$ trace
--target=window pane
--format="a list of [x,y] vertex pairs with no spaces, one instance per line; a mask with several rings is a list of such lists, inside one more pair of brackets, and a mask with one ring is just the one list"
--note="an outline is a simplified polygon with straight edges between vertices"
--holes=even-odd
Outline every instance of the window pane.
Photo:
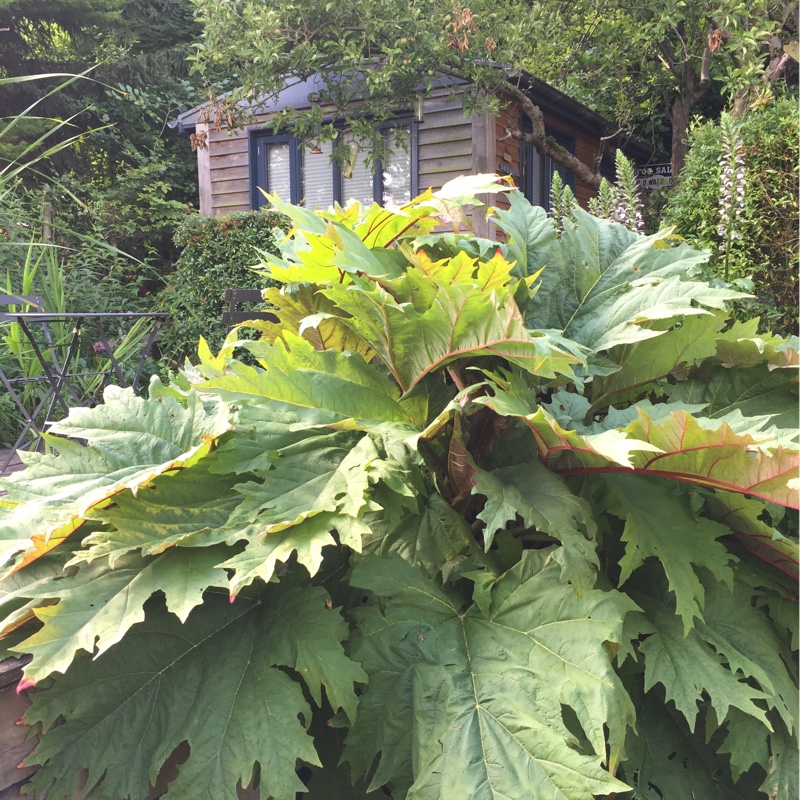
[[283,199],[287,201],[291,200],[290,143],[275,143],[267,145],[266,155],[267,192],[276,193]]
[[302,176],[303,184],[301,193],[303,197],[303,204],[308,208],[324,210],[334,203],[333,182],[333,171],[331,159],[333,144],[330,140],[319,144],[317,149],[322,152],[312,152],[312,147],[308,146],[302,150]]
[[[383,204],[392,203],[398,205],[411,201],[411,153],[398,144],[396,132],[392,130],[385,133],[385,144],[387,152],[383,162]],[[407,138],[410,134],[409,129],[405,129],[404,134]],[[408,137],[404,143],[409,144]]]
[[347,205],[348,200],[356,199],[363,205],[371,205],[374,199],[373,186],[373,171],[367,168],[366,159],[369,149],[362,145],[358,151],[351,178],[344,177],[347,170],[347,164],[343,165],[341,177],[341,191],[342,205]]
[[528,199],[533,205],[540,206],[545,205],[542,201],[541,190],[542,179],[541,170],[541,156],[533,144],[524,142],[521,146],[523,151],[524,163],[522,168],[524,176],[525,193]]

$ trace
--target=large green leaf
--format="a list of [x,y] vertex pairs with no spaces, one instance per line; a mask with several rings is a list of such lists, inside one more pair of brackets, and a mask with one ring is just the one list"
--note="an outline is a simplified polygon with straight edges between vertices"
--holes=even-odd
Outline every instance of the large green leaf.
[[768,743],[770,735],[761,722],[753,717],[735,708],[731,708],[726,719],[727,725],[727,734],[724,741],[719,748],[719,753],[726,753],[730,755],[731,770],[734,779],[738,779],[739,775],[749,770],[754,764],[758,764],[766,769],[769,765]]
[[25,456],[27,469],[1,482],[8,493],[0,507],[0,563],[5,563],[18,552],[26,551],[18,566],[23,566],[57,546],[83,523],[89,511],[108,502],[115,495],[127,489],[135,492],[159,475],[197,462],[209,452],[217,438],[230,428],[227,405],[209,400],[208,409],[196,393],[190,392],[184,407],[167,392],[155,379],[148,399],[137,398],[130,389],[107,388],[104,404],[92,409],[74,409],[66,419],[51,426],[51,432],[85,440],[85,444],[47,434],[48,443],[59,451],[57,455],[32,453]]
[[725,421],[715,427],[708,426],[685,411],[675,411],[655,422],[646,411],[638,408],[638,418],[620,430],[612,429],[599,434],[582,435],[564,428],[541,407],[531,409],[531,401],[513,382],[502,387],[492,383],[495,393],[493,397],[475,399],[503,416],[521,418],[532,432],[541,459],[548,468],[565,476],[599,473],[627,473],[656,476],[726,491],[747,493],[765,500],[794,508],[798,507],[797,488],[792,481],[800,464],[797,451],[779,446],[772,449],[762,444],[770,435],[736,434]]
[[339,351],[350,350],[358,352],[369,360],[373,354],[369,346],[334,314],[334,305],[308,283],[288,284],[280,289],[274,287],[264,290],[264,299],[279,321],[256,320],[247,322],[243,326],[259,331],[265,341],[272,342],[282,337],[284,330],[308,340],[318,350],[330,349]]
[[194,467],[168,476],[161,476],[135,495],[128,491],[115,495],[113,504],[105,508],[96,508],[90,512],[89,518],[103,523],[103,529],[93,532],[82,541],[82,548],[74,553],[75,562],[107,557],[112,569],[123,554],[136,550],[143,555],[156,555],[171,547],[179,546],[194,547],[211,545],[228,537],[230,532],[223,532],[220,539],[220,530],[242,499],[232,488],[238,482],[235,476],[222,476],[210,473],[207,467],[216,460],[212,455]]
[[717,339],[716,357],[726,367],[748,367],[766,362],[774,367],[798,367],[800,344],[796,336],[787,339],[771,334],[761,334],[757,333],[760,323],[760,318],[753,318],[745,322],[737,321]]
[[[766,699],[766,694],[747,683],[746,676],[730,670],[725,664],[723,658],[707,643],[699,629],[693,628],[687,634],[668,595],[658,591],[658,580],[644,587],[644,580],[637,583],[644,590],[631,593],[644,612],[653,632],[639,644],[639,650],[644,657],[645,671],[645,691],[649,691],[658,682],[664,687],[666,700],[674,702],[676,708],[685,718],[691,730],[695,731],[698,709],[705,691],[719,719],[725,720],[733,708],[757,721],[763,741],[771,728],[764,708],[754,702]],[[738,730],[736,724],[731,724],[731,731]]]
[[798,677],[796,658],[779,635],[764,609],[756,607],[749,587],[737,577],[733,592],[718,584],[705,580],[705,594],[704,621],[698,624],[698,632],[725,660],[731,669],[756,682],[766,698],[767,705],[779,715],[790,734],[796,736],[798,729],[797,687]]
[[701,619],[704,602],[704,588],[694,567],[703,567],[709,570],[717,580],[732,586],[733,572],[731,568],[732,556],[718,539],[730,532],[727,527],[719,523],[696,517],[692,512],[687,498],[677,494],[669,483],[636,476],[615,475],[604,478],[610,490],[607,507],[610,513],[625,521],[622,538],[626,546],[625,554],[619,561],[621,584],[649,557],[656,557],[661,563],[675,597],[677,615],[683,619],[683,634],[687,635],[695,623],[695,618]]
[[580,359],[558,347],[545,333],[528,330],[523,323],[518,307],[510,291],[499,286],[489,292],[470,275],[453,274],[447,277],[428,275],[418,277],[420,299],[413,302],[400,302],[388,291],[359,282],[350,287],[335,287],[324,290],[324,294],[350,316],[344,322],[364,338],[380,357],[405,392],[411,389],[429,373],[458,359],[476,356],[499,356],[533,374],[551,378],[558,374],[572,375],[572,367]]
[[603,408],[612,402],[621,402],[643,394],[654,381],[666,377],[681,364],[691,364],[714,354],[716,346],[715,334],[725,322],[726,315],[722,313],[689,317],[660,336],[612,348],[608,355],[609,361],[619,365],[619,369],[604,379],[596,378],[592,386],[594,408]]
[[420,507],[418,513],[405,513],[395,522],[382,515],[380,519],[368,522],[371,532],[364,542],[364,552],[387,557],[397,554],[413,565],[421,567],[431,576],[436,575],[446,563],[475,550],[477,544],[464,518],[450,507],[437,492],[430,496],[420,498]]
[[800,550],[796,541],[782,535],[763,520],[766,508],[763,502],[737,494],[718,491],[707,497],[705,501],[706,514],[712,519],[716,520],[727,526],[738,538],[746,550],[797,581],[800,564]]
[[[353,653],[371,677],[357,716],[344,756],[363,770],[381,753],[371,787],[395,780],[411,785],[407,797],[418,798],[572,798],[625,790],[601,765],[609,746],[612,769],[621,756],[626,727],[633,723],[633,708],[611,665],[604,642],[620,642],[623,616],[635,607],[621,594],[588,590],[580,600],[571,587],[560,582],[557,566],[542,567],[544,557],[529,550],[521,562],[495,584],[488,617],[474,605],[464,612],[458,595],[448,594],[403,560],[371,559],[357,563],[351,581],[384,597],[383,611],[373,608],[359,612],[359,637]],[[575,737],[562,719],[561,704],[572,708],[590,747],[584,754],[572,746]]]
[[222,374],[215,374],[196,385],[198,389],[212,391],[226,398],[256,398],[269,399],[304,408],[329,412],[329,420],[348,419],[414,422],[414,413],[399,402],[399,392],[382,370],[366,362],[355,352],[315,351],[310,342],[286,332],[283,338],[272,345],[261,344],[256,350],[264,370],[238,362],[231,362]]
[[797,800],[800,795],[800,781],[798,777],[799,770],[797,738],[788,735],[784,729],[778,727],[775,733],[769,737],[770,754],[769,765],[766,778],[761,788],[768,796],[770,800]]
[[[38,792],[52,782],[49,798],[75,797],[83,770],[88,770],[87,787],[102,781],[92,796],[106,800],[143,800],[163,763],[180,743],[187,740],[191,753],[169,788],[169,796],[178,800],[237,800],[236,783],[251,784],[258,763],[262,793],[278,800],[291,800],[304,788],[294,772],[297,760],[319,764],[311,739],[305,732],[312,714],[299,685],[275,666],[287,666],[302,677],[315,700],[320,698],[320,684],[331,687],[331,702],[353,706],[352,682],[366,679],[358,666],[346,658],[339,643],[348,633],[340,614],[326,609],[324,590],[308,586],[270,587],[261,598],[239,598],[232,607],[224,598],[211,598],[184,623],[154,609],[145,621],[128,632],[125,639],[95,661],[80,660],[47,691],[36,693],[26,719],[47,729],[62,715],[65,722],[49,731],[27,762],[43,765],[32,781]],[[348,682],[351,698],[343,698]]]
[[[552,226],[538,225],[529,228],[525,249],[527,275],[544,268],[537,294],[525,307],[525,321],[532,328],[561,329],[565,336],[596,351],[651,337],[654,333],[639,324],[648,320],[667,319],[686,314],[704,313],[694,303],[720,309],[726,301],[742,295],[725,289],[713,289],[707,284],[687,278],[689,269],[706,260],[709,256],[683,244],[673,248],[668,245],[668,231],[644,238],[615,223],[594,218],[580,209],[575,209],[575,222],[566,221],[560,239],[553,235]],[[496,215],[497,224],[511,235],[518,255],[524,228],[531,222],[538,222],[520,200],[507,211]]]
[[212,456],[206,463],[210,473],[221,475],[234,474],[238,475],[260,470],[268,470],[277,456],[278,451],[311,437],[320,435],[320,429],[338,417],[311,409],[289,405],[254,396],[241,401],[231,415],[234,431],[222,437]]
[[105,564],[83,565],[76,575],[52,581],[27,593],[30,598],[59,601],[55,604],[44,604],[34,609],[35,616],[44,624],[39,630],[16,647],[17,652],[33,655],[33,659],[24,669],[23,687],[36,684],[53,672],[66,672],[77,652],[82,650],[92,655],[100,655],[122,639],[131,627],[145,619],[144,604],[156,591],[164,592],[168,609],[184,623],[193,608],[201,604],[205,590],[210,586],[226,587],[228,574],[216,565],[226,556],[225,548],[197,548],[186,552],[170,551],[146,563],[139,557],[129,557],[111,569]]
[[[287,562],[294,553],[298,563],[303,565],[312,577],[316,574],[323,560],[322,548],[337,544],[331,533],[338,524],[337,515],[329,513],[317,513],[281,530],[263,534],[263,525],[252,525],[241,528],[241,533],[251,539],[245,549],[222,563],[222,567],[233,571],[229,586],[232,600],[245,587],[258,578],[266,582],[271,580],[278,562]],[[364,526],[365,533],[369,530]]]
[[597,528],[587,502],[571,492],[562,478],[545,468],[537,459],[528,462],[498,469],[490,473],[479,469],[477,481],[471,492],[486,496],[486,504],[477,517],[485,523],[484,543],[488,551],[496,531],[505,527],[506,523],[520,517],[525,528],[547,534],[562,542],[562,547],[553,552],[553,558],[561,565],[561,578],[574,584],[580,594],[593,585],[598,563],[594,538]]
[[532,205],[521,192],[513,192],[506,195],[510,206],[508,210],[494,209],[491,218],[508,236],[506,247],[508,255],[515,263],[515,274],[520,278],[536,274],[542,265],[538,251],[552,252],[557,245],[557,229],[543,207]]
[[772,415],[772,422],[782,427],[797,428],[797,409],[799,400],[797,376],[792,370],[771,370],[768,364],[760,364],[748,369],[728,368],[720,366],[705,372],[701,377],[691,379],[667,388],[669,397],[674,400],[691,404],[698,403],[708,404],[705,414],[711,417],[722,417],[738,409],[745,417],[756,417],[767,414]]
[[682,716],[651,691],[637,702],[637,731],[630,738],[630,760],[622,765],[622,777],[635,787],[635,800],[667,800],[689,798],[708,800],[754,800],[758,797],[751,786],[742,790],[735,786],[725,773],[715,752],[702,735],[692,734]]
[[242,501],[232,514],[228,522],[230,526],[258,521],[264,531],[278,530],[301,520],[314,513],[339,510],[356,518],[367,503],[366,494],[370,480],[370,464],[380,456],[370,437],[357,432],[341,431],[306,439],[281,451],[272,468],[259,476],[261,480],[238,484],[236,490],[242,497]]

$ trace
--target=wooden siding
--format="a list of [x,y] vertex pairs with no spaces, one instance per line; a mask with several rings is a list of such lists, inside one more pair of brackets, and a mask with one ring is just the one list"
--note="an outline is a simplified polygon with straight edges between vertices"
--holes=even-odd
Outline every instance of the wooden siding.
[[[436,190],[448,181],[462,174],[499,171],[500,165],[512,171],[518,182],[520,175],[520,142],[506,135],[506,128],[519,125],[519,109],[513,102],[509,102],[497,117],[487,114],[465,118],[459,97],[451,98],[448,90],[440,89],[425,98],[424,119],[418,126],[418,184],[420,193],[428,188]],[[207,147],[197,151],[201,214],[214,215],[250,210],[249,134],[245,129],[234,132],[209,130],[209,124],[199,124],[196,130],[207,134]],[[545,123],[549,128],[574,138],[576,142],[576,156],[587,164],[592,164],[599,144],[598,138],[551,114],[545,114]],[[580,181],[576,182],[576,197],[584,208],[597,192]],[[488,236],[488,227],[479,215],[475,216],[476,231]],[[251,128],[260,128],[269,124],[269,116],[257,117]],[[508,205],[502,196],[487,198],[489,204]]]
[[423,121],[418,127],[419,192],[429,189],[438,190],[448,181],[458,176],[472,171],[472,129],[471,120],[464,115],[461,101],[457,98],[452,101],[449,97],[449,92],[443,90],[433,93],[425,99]]
[[[205,215],[217,215],[250,210],[248,133],[244,129],[229,134],[226,130],[220,131],[208,130],[209,126],[203,125],[207,132],[207,147],[202,150],[198,149],[198,167],[200,186],[201,213]],[[207,188],[204,193],[204,181]]]

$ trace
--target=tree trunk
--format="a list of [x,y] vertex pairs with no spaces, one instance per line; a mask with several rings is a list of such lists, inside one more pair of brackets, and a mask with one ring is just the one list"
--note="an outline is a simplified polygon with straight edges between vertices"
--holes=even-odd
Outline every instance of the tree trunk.
[[680,173],[684,166],[688,149],[688,131],[691,111],[696,104],[711,85],[710,72],[711,49],[706,45],[701,64],[699,75],[693,66],[686,64],[681,65],[677,70],[672,67],[678,78],[679,88],[671,109],[672,137],[672,150],[671,159],[672,181],[674,186],[679,179]]
[[671,171],[673,184],[677,182],[680,173],[684,166],[688,149],[687,136],[688,138],[689,114],[682,97],[680,94],[674,99],[671,111],[672,136],[671,143]]

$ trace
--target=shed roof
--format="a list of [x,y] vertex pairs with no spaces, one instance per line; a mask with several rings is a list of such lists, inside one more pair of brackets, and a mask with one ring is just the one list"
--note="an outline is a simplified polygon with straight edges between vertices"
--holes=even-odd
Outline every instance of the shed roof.
[[[610,123],[603,116],[543,81],[525,72],[498,65],[505,72],[508,82],[518,86],[545,112],[588,132],[600,135],[610,131]],[[253,113],[266,115],[288,109],[305,110],[313,105],[311,98],[327,88],[328,82],[319,72],[305,79],[299,79],[286,85],[277,95],[262,97],[254,104],[242,99],[238,104],[241,108],[249,107]],[[624,149],[638,164],[643,165],[663,157],[650,146],[630,137],[625,143]],[[207,104],[201,104],[178,115],[176,122],[178,130],[181,134],[193,132],[201,112]],[[462,80],[441,76],[435,83],[436,88],[465,84]]]

